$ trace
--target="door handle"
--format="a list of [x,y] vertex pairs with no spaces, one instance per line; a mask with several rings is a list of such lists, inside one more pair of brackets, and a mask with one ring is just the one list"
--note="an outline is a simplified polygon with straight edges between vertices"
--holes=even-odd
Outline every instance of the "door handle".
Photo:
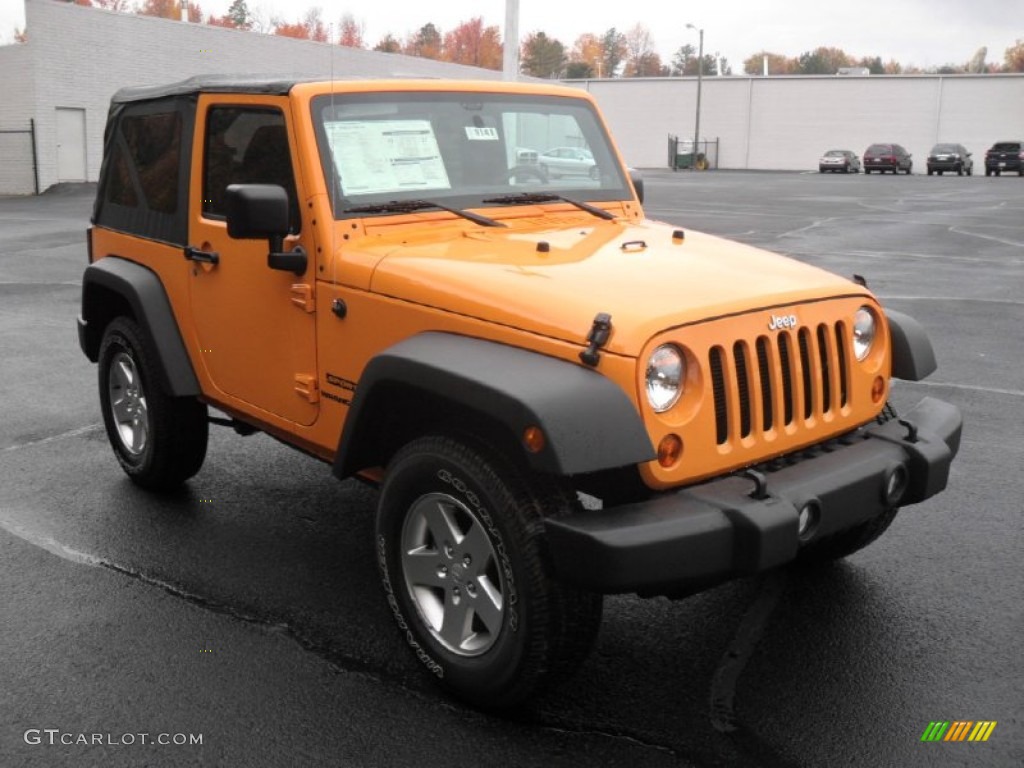
[[219,254],[211,251],[204,251],[192,246],[186,246],[184,249],[184,257],[189,260],[215,265],[219,263]]

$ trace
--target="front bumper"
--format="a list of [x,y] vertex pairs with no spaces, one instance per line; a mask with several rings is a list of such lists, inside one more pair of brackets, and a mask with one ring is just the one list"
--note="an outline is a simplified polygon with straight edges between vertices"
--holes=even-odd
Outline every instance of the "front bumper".
[[[864,427],[810,452],[805,451],[798,462],[763,473],[763,487],[750,475],[736,474],[647,500],[602,510],[588,510],[544,522],[555,571],[564,580],[601,593],[684,594],[736,577],[760,572],[794,560],[801,545],[865,522],[892,507],[921,502],[945,489],[951,462],[959,447],[962,419],[958,408],[935,398],[925,398],[902,419]],[[798,533],[800,510],[809,505],[817,510],[817,525],[802,539]],[[887,496],[887,487],[894,472],[906,477],[905,489],[895,501]]]

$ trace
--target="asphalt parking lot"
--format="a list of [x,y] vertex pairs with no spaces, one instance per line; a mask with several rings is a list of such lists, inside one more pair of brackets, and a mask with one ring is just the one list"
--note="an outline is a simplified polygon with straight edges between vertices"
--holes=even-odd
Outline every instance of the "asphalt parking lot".
[[[64,188],[36,198],[0,198],[0,692],[0,765],[246,765],[1017,766],[1024,765],[1024,567],[1024,335],[1024,178],[646,172],[648,216],[785,253],[843,275],[862,274],[884,304],[917,317],[930,332],[940,367],[926,382],[896,384],[892,397],[898,410],[929,394],[955,403],[964,412],[965,434],[946,493],[902,512],[883,539],[834,568],[808,573],[786,569],[723,586],[684,601],[609,598],[598,646],[577,677],[514,722],[479,714],[438,695],[396,634],[379,589],[370,545],[375,492],[354,482],[338,484],[325,467],[260,435],[242,439],[227,430],[213,430],[207,464],[184,493],[157,500],[130,485],[110,453],[100,422],[94,368],[79,352],[74,330],[92,190]],[[202,734],[203,744],[47,744],[46,729],[66,734]],[[934,720],[998,722],[986,743],[921,743],[922,732]]]

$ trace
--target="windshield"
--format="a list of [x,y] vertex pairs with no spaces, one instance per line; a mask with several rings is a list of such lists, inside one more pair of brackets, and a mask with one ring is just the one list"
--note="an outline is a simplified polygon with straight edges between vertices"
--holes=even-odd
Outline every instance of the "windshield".
[[937,144],[932,150],[932,154],[947,153],[954,153],[958,152],[958,146],[954,144]]
[[366,94],[339,94],[314,98],[312,107],[320,154],[328,189],[332,190],[336,219],[367,215],[366,207],[394,201],[430,201],[457,208],[485,208],[503,204],[495,199],[524,192],[563,196],[582,201],[611,201],[632,198],[632,192],[592,105],[581,99],[536,95],[459,92],[381,92]]

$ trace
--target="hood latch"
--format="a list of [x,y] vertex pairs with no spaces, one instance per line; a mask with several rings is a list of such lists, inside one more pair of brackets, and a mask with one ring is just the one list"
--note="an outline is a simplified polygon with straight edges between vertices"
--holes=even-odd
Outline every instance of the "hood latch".
[[588,366],[596,367],[600,359],[599,351],[608,341],[612,329],[611,316],[606,313],[598,313],[595,317],[587,338],[588,348],[579,353],[580,360]]

